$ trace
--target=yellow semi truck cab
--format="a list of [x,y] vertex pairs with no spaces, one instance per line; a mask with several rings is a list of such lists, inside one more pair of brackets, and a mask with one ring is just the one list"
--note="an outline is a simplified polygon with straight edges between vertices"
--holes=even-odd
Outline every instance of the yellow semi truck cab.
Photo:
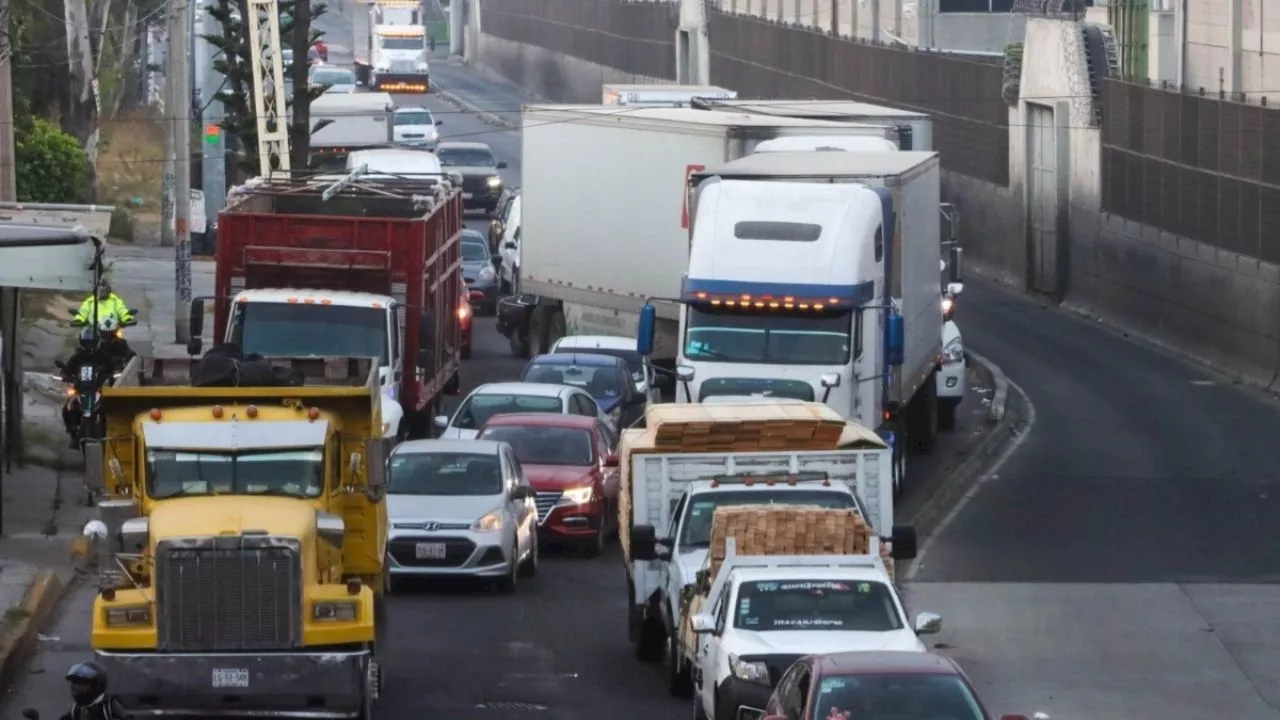
[[288,358],[269,361],[304,378],[301,386],[243,387],[196,387],[190,381],[199,360],[136,357],[116,383],[102,392],[107,439],[86,449],[88,485],[99,497],[98,518],[85,529],[100,546],[101,589],[93,606],[92,647],[111,679],[112,690],[128,716],[370,717],[379,691],[378,655],[385,573],[386,511],[384,505],[386,441],[382,439],[376,358]]

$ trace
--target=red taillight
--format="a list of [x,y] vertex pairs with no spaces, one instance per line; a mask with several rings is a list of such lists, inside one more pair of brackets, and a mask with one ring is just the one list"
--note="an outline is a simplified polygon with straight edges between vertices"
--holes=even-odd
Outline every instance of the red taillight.
[[468,302],[459,306],[457,310],[457,315],[460,320],[464,321],[470,318],[472,313],[472,310]]

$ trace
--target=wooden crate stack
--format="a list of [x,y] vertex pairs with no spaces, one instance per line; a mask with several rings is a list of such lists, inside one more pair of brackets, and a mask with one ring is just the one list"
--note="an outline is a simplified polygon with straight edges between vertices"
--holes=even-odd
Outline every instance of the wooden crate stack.
[[681,625],[680,636],[680,641],[684,647],[692,648],[696,647],[695,642],[696,638],[692,628],[691,618],[702,610],[706,601],[705,597],[701,595],[694,595],[688,603],[684,612]]
[[653,429],[653,448],[659,452],[748,452],[752,451],[828,449],[837,446],[846,423],[823,406],[811,405],[685,405],[677,416],[659,405],[647,414],[647,422]]
[[799,505],[770,505],[766,506],[733,506],[717,508],[712,522],[709,583],[713,581],[727,553],[727,538],[735,538],[737,553],[741,555],[793,555],[864,554],[870,551],[872,533],[863,518],[851,509],[830,509]]

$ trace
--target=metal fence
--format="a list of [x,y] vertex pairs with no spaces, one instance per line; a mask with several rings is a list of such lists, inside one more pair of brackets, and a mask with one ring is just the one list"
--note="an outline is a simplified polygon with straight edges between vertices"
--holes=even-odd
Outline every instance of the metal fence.
[[677,6],[672,3],[616,0],[486,0],[483,9],[484,33],[508,40],[536,46],[635,74],[661,78],[673,78],[675,74],[674,32]]
[[1105,211],[1211,245],[1272,262],[1280,262],[1280,110],[1114,80],[1103,81],[1104,117],[1102,133],[1102,206]]
[[931,114],[934,120],[934,143],[945,169],[1007,187],[1009,174],[1008,106],[1001,100],[1003,66],[992,61],[966,56],[902,49],[833,36],[802,26],[783,24],[764,19],[713,11],[710,16],[711,76],[717,84],[736,90],[745,97],[847,99],[888,105]]

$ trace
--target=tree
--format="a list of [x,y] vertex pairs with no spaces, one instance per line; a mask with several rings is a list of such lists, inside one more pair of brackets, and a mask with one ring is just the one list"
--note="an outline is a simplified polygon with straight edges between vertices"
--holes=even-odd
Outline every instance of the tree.
[[86,153],[76,138],[49,121],[37,117],[32,118],[15,128],[16,181],[18,202],[77,203],[82,201],[85,188]]
[[[250,62],[249,34],[243,19],[249,16],[244,0],[217,0],[207,6],[207,12],[222,24],[222,36],[203,36],[220,52],[213,66],[226,77],[224,88],[216,96],[223,103],[225,120],[221,123],[222,129],[241,143],[242,153],[239,163],[241,169],[252,176],[259,172],[256,115],[252,96],[253,72]],[[292,79],[292,97],[286,99],[286,106],[292,109],[293,122],[289,130],[292,168],[304,170],[309,152],[309,136],[314,130],[310,125],[310,102],[323,93],[323,89],[313,89],[309,86],[307,57],[310,47],[323,36],[322,32],[311,29],[311,22],[328,11],[325,4],[308,0],[279,0],[281,46],[293,48],[294,62],[284,68],[285,76]]]

